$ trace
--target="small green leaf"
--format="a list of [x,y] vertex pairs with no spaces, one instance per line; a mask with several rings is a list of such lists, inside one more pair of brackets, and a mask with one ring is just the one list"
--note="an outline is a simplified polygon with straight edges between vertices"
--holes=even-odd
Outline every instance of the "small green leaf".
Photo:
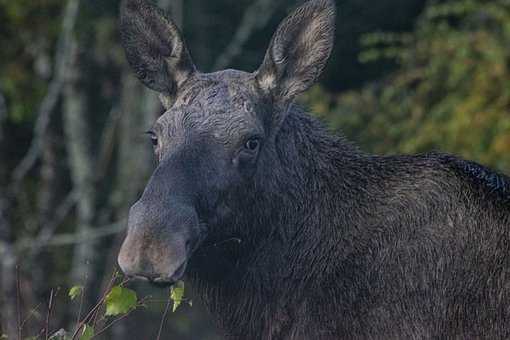
[[173,300],[173,312],[175,312],[182,302],[183,301],[184,293],[184,282],[182,281],[178,281],[178,282],[174,284],[171,288],[170,298]]
[[81,294],[83,290],[83,286],[74,286],[69,290],[68,295],[71,299],[72,300],[73,300]]
[[95,333],[93,327],[88,325],[84,325],[79,340],[91,340]]
[[129,313],[132,309],[136,308],[137,302],[137,297],[136,292],[130,289],[119,286],[114,286],[108,294],[106,298],[106,316],[114,316]]

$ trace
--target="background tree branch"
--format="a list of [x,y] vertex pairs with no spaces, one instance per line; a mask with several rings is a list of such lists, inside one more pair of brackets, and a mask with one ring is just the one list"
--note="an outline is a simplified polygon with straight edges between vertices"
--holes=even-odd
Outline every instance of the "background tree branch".
[[250,6],[246,10],[243,15],[241,22],[234,34],[232,39],[220,55],[218,56],[213,65],[213,70],[217,70],[227,68],[231,63],[241,52],[244,45],[256,31],[266,26],[274,13],[278,8],[280,2],[272,0],[257,0]]
[[11,191],[16,194],[20,183],[34,165],[40,156],[42,139],[49,124],[51,118],[51,114],[54,110],[60,97],[71,58],[71,46],[75,27],[79,11],[80,0],[69,0],[63,13],[62,26],[61,33],[58,41],[57,48],[54,60],[54,76],[48,87],[48,91],[37,111],[37,119],[34,128],[33,138],[30,146],[26,154],[14,170],[12,174]]

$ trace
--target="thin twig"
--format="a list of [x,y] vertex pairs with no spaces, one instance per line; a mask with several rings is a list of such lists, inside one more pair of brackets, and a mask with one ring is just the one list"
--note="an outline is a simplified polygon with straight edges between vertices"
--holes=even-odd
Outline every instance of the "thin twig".
[[[103,291],[108,293],[109,292],[110,292],[118,276],[118,273],[115,269],[112,273],[111,277]],[[97,319],[98,318],[100,309],[98,309],[94,314],[92,318],[93,320],[93,325],[94,329],[96,327]]]
[[0,142],[1,142],[4,136],[3,133],[3,123],[7,118],[7,107],[5,98],[0,88]]
[[[35,238],[33,244],[29,247],[31,257],[37,256],[44,246],[50,241],[58,227],[61,225],[69,213],[79,200],[80,195],[79,190],[73,189],[63,200],[56,209],[53,219],[44,225],[41,229],[39,233]],[[97,165],[96,168],[100,170],[95,173],[94,183],[98,183],[104,176],[110,160],[113,148],[115,132],[120,118],[120,112],[119,105],[115,104],[110,111],[105,128],[104,128],[101,140],[101,147],[96,161]]]
[[85,292],[86,287],[84,285],[80,293],[80,301],[77,318],[76,323],[79,324],[81,317],[83,306],[84,302]]
[[30,251],[30,256],[34,257],[38,255],[44,246],[46,244],[50,241],[55,232],[58,227],[62,223],[76,203],[79,195],[77,190],[72,190],[64,199],[59,205],[56,210],[55,214],[52,220],[45,224],[41,229],[38,234],[34,239],[31,246],[29,247]]
[[[99,227],[93,231],[85,232],[87,233],[75,233],[61,234],[53,237],[45,242],[41,242],[40,247],[53,247],[73,245],[79,243],[90,242],[116,234],[125,228],[126,221],[123,220],[104,226]],[[20,251],[31,248],[37,240],[30,238],[26,238],[18,241],[15,246],[16,250]]]
[[[57,229],[63,222],[69,213],[79,200],[80,196],[79,190],[73,189],[63,200],[56,209],[53,219],[44,225],[34,239],[31,245],[27,247],[30,251],[30,256],[34,257],[38,255],[44,246],[52,242],[50,242]],[[118,122],[120,118],[120,112],[119,105],[115,104],[110,111],[108,118],[101,140],[101,147],[96,161],[97,165],[96,168],[101,170],[96,172],[94,182],[98,183],[104,176],[110,160],[114,142],[115,131],[118,126]]]
[[[105,291],[100,299],[97,303],[89,312],[85,317],[78,325],[74,333],[73,332],[72,340],[75,340],[78,335],[80,330],[85,326],[88,321],[96,312],[103,304],[114,282],[115,282],[116,276],[114,275],[110,281],[110,283],[107,290]],[[126,282],[129,280],[125,281]]]
[[95,334],[92,338],[94,338],[104,333],[105,332],[115,324],[120,321],[124,319],[130,315],[135,309],[132,310],[118,318],[114,320],[109,324],[106,326],[101,330]]
[[[167,302],[169,300],[165,299],[148,299],[150,298],[144,300],[145,304],[146,303],[162,304]],[[186,302],[188,303],[193,300],[192,299],[183,297],[182,300],[182,302]]]
[[50,294],[49,302],[46,319],[45,326],[45,339],[48,340],[49,338],[49,333],[50,319],[53,306],[53,303],[54,291],[52,288]]
[[34,130],[34,136],[31,144],[27,152],[21,161],[16,167],[13,172],[11,184],[9,191],[14,194],[18,191],[20,183],[39,158],[41,150],[42,139],[45,134],[50,121],[51,114],[56,106],[63,88],[68,67],[71,60],[70,49],[75,25],[78,15],[80,0],[69,0],[63,14],[62,31],[58,41],[56,54],[54,64],[55,74],[48,88],[48,91],[42,102],[37,113],[37,118]]
[[143,306],[146,300],[141,300],[137,305],[136,307],[130,310],[130,311],[118,318],[117,318],[111,322],[93,336],[92,338],[96,337],[102,334],[110,328],[115,324],[124,319],[130,315],[139,308]]
[[2,122],[7,116],[7,106],[5,98],[2,92],[0,90],[0,122]]
[[229,238],[209,245],[207,245],[201,248],[201,252],[202,252],[207,249],[213,248],[217,248],[218,246],[223,245],[230,242],[235,242],[241,245],[242,241],[240,238],[232,237],[233,238]]
[[17,290],[16,279],[16,269],[17,257],[10,241],[11,228],[6,217],[2,214],[6,212],[2,208],[2,202],[0,199],[0,283],[2,306],[2,324],[5,326],[4,330],[10,338],[15,339],[18,337],[18,327],[17,314],[18,306],[16,290]]
[[18,340],[22,340],[22,320],[21,301],[21,295],[20,290],[21,290],[19,269],[19,265],[16,265],[16,290],[17,310],[17,315],[18,335]]
[[164,324],[165,321],[168,313],[169,312],[170,304],[172,303],[171,299],[168,299],[167,302],[164,313],[163,313],[159,328],[158,334],[157,336],[157,340],[160,340]]
[[30,311],[23,321],[21,325],[22,328],[24,328],[25,324],[33,318],[36,314],[38,309],[41,307],[42,303],[39,303],[37,306]]
[[94,182],[97,183],[104,179],[107,172],[108,166],[111,160],[115,144],[115,137],[118,126],[119,121],[122,116],[122,111],[119,103],[115,103],[112,107],[109,113],[104,127],[102,133],[100,141],[100,147],[96,161],[96,165],[95,168],[98,169],[95,175]]
[[213,64],[213,70],[223,69],[229,66],[233,59],[239,55],[242,50],[243,45],[246,43],[255,31],[264,27],[278,7],[278,1],[270,0],[258,0],[247,8],[239,25],[230,42]]

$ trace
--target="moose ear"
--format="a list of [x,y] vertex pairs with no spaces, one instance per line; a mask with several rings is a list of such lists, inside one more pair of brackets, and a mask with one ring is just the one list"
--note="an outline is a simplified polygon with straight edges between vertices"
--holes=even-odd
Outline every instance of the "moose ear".
[[322,72],[331,53],[334,41],[335,19],[335,4],[333,0],[310,0],[298,8],[281,23],[273,37],[263,63],[257,72],[257,80],[260,87],[264,90],[269,91],[276,101],[282,104],[286,104],[313,85]]
[[188,50],[176,25],[168,17],[165,12],[149,0],[123,0],[121,5],[120,26],[121,40],[129,63],[135,72],[136,76],[148,87],[161,93],[162,102],[168,106],[170,101],[184,81],[190,77],[196,70]]

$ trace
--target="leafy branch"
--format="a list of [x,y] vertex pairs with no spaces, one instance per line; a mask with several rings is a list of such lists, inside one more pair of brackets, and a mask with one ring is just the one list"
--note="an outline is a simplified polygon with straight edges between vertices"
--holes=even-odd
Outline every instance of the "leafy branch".
[[[70,333],[63,329],[56,331],[50,332],[50,319],[55,306],[55,299],[59,290],[52,290],[50,294],[46,314],[45,323],[39,334],[25,339],[38,340],[38,339],[53,340],[89,340],[94,339],[108,331],[112,326],[125,319],[135,311],[146,307],[148,303],[163,302],[162,300],[155,300],[148,296],[140,298],[134,290],[126,287],[131,279],[121,277],[118,272],[114,272],[111,277],[104,292],[97,302],[83,318],[79,314],[74,331]],[[158,331],[157,339],[160,339],[166,319],[172,305],[172,312],[175,312],[184,301],[191,306],[193,302],[185,297],[184,281],[180,281],[171,287],[165,300],[166,306],[164,310]],[[67,295],[71,301],[75,301],[79,300],[80,306],[80,311],[85,294],[85,286],[77,285],[72,287],[67,291]],[[31,317],[38,313],[42,305],[38,305],[20,324],[20,330]],[[0,340],[8,339],[5,335],[0,334]]]

